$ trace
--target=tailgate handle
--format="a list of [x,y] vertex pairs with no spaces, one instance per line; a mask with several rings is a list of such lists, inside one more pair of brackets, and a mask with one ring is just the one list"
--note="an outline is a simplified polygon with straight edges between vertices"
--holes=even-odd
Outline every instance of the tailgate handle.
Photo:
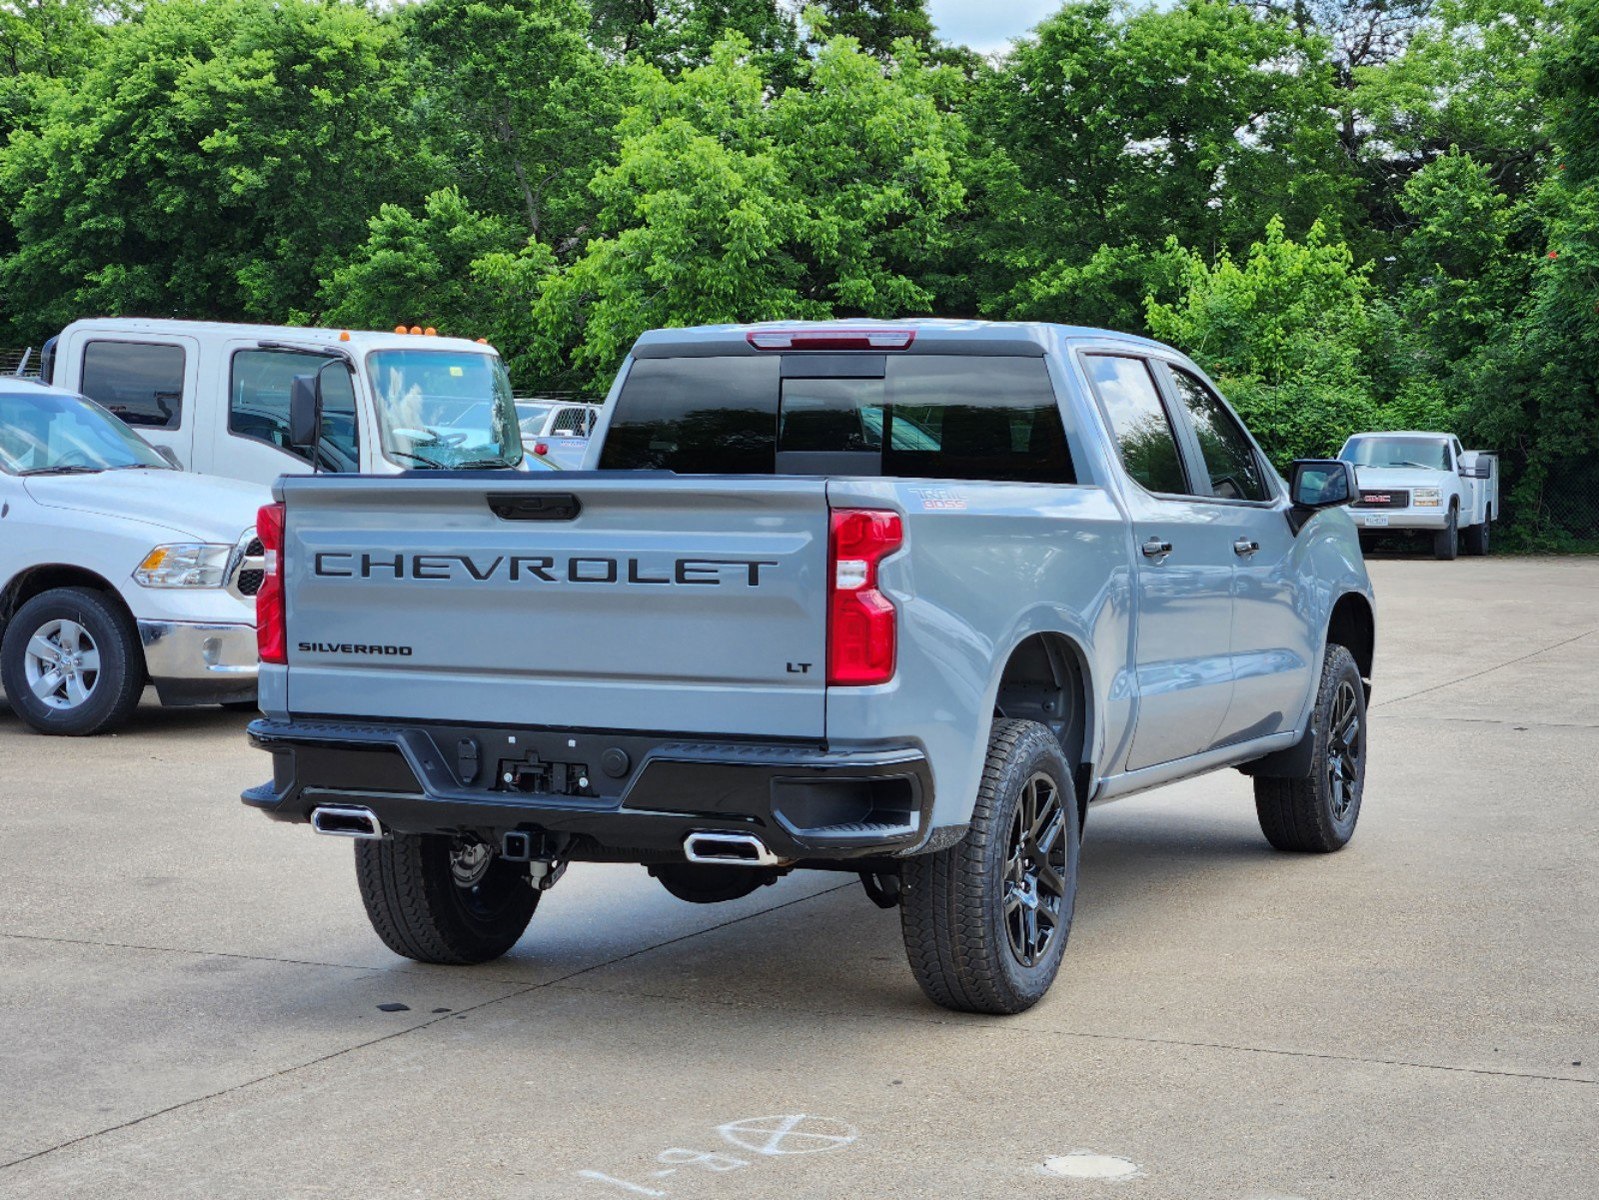
[[489,507],[496,516],[504,520],[537,521],[571,521],[581,513],[581,503],[576,495],[569,493],[494,493],[487,497]]

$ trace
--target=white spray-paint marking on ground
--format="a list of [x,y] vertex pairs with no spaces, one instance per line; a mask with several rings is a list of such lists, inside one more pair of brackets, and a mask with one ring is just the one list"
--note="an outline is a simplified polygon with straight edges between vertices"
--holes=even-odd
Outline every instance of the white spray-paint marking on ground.
[[1131,1178],[1141,1174],[1138,1164],[1126,1159],[1085,1150],[1076,1150],[1066,1155],[1046,1159],[1042,1169],[1047,1174],[1065,1178],[1089,1180],[1118,1180]]
[[796,1114],[743,1119],[718,1126],[718,1133],[729,1143],[766,1156],[818,1153],[841,1149],[853,1143],[859,1135],[852,1125],[833,1118]]

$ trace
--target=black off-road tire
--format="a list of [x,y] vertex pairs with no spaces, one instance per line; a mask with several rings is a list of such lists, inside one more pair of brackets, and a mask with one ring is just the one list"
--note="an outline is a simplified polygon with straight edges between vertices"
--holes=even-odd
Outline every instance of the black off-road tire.
[[1467,556],[1486,556],[1490,551],[1490,521],[1486,516],[1482,523],[1468,527],[1462,531],[1462,547]]
[[1458,525],[1458,509],[1451,505],[1445,528],[1436,532],[1433,541],[1434,557],[1439,560],[1454,560],[1458,557],[1460,542],[1460,533]]
[[502,956],[517,943],[533,916],[541,894],[530,885],[526,867],[493,855],[475,891],[458,883],[452,864],[452,853],[459,847],[455,839],[441,835],[393,834],[384,838],[356,842],[355,865],[359,888],[371,925],[386,945],[397,954],[425,963],[460,965],[483,963]]
[[[989,1014],[1014,1014],[1028,1009],[1044,995],[1056,977],[1069,935],[1075,901],[1080,833],[1073,774],[1056,739],[1043,724],[1001,718],[994,722],[969,832],[959,844],[944,850],[907,859],[902,870],[902,931],[913,975],[929,999],[948,1009]],[[1013,944],[1007,898],[1013,886],[1007,868],[1026,859],[1010,857],[1017,816],[1030,782],[1042,777],[1050,781],[1063,816],[1046,853],[1061,881],[1054,926],[1031,963],[1025,963]]]
[[[1314,740],[1310,772],[1302,778],[1255,777],[1253,784],[1260,827],[1271,845],[1282,851],[1328,853],[1341,849],[1353,835],[1363,799],[1367,740],[1365,688],[1356,663],[1349,650],[1338,644],[1327,645],[1312,723]],[[1354,714],[1353,745],[1343,745],[1345,712]]]
[[[48,590],[28,601],[11,617],[0,645],[0,683],[12,708],[25,723],[42,734],[85,736],[109,732],[125,724],[137,707],[146,681],[145,663],[136,624],[117,598],[91,588],[71,587]],[[71,621],[82,627],[91,641],[99,663],[87,698],[71,708],[55,708],[36,698],[26,678],[25,661],[28,645],[35,633],[55,621]]]

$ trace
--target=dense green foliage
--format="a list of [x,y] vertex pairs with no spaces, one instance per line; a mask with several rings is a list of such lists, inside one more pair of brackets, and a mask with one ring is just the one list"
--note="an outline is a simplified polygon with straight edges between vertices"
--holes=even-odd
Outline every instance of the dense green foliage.
[[388,326],[405,321],[495,341],[522,389],[600,387],[639,331],[650,326],[779,317],[965,315],[1103,324],[1150,333],[1189,350],[1220,382],[1276,458],[1331,452],[1354,427],[1446,427],[1504,454],[1515,533],[1523,545],[1557,548],[1599,538],[1599,0],[1180,0],[1165,4],[1071,0],[1005,56],[987,60],[939,41],[922,0],[823,0],[801,11],[787,0],[430,0],[376,7],[345,0],[0,0],[0,343],[35,343],[77,315],[115,313]]

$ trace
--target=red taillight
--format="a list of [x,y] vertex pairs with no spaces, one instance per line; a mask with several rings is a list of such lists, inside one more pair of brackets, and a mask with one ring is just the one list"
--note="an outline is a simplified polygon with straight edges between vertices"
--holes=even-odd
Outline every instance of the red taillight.
[[891,680],[896,668],[897,612],[890,599],[877,589],[879,562],[900,547],[904,539],[901,518],[895,512],[863,509],[832,510],[829,555],[828,685],[854,686],[878,684]]
[[746,335],[747,342],[756,349],[766,351],[799,350],[901,350],[909,348],[916,336],[915,330],[894,328],[824,328],[813,329],[771,329],[750,331]]
[[286,664],[286,638],[284,597],[282,581],[282,560],[285,508],[282,503],[261,506],[257,515],[256,535],[262,544],[264,559],[264,577],[256,596],[258,655],[261,663]]
[[547,456],[549,452],[549,448],[547,443],[541,441],[536,443],[534,447],[534,453],[540,456]]

